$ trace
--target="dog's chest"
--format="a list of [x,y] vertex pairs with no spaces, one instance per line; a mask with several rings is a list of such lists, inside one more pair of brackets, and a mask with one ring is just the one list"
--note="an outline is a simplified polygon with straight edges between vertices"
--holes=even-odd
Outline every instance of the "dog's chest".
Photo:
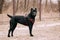
[[28,23],[34,24],[34,20],[33,19],[29,19],[29,21],[28,19],[26,23],[23,24],[27,26],[30,24]]
[[30,18],[29,21],[32,23],[34,23],[34,20]]

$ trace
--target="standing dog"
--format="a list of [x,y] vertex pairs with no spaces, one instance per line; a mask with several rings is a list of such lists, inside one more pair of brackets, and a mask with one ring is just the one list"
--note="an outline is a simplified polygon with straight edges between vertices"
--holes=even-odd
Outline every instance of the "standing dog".
[[14,30],[16,27],[18,22],[19,23],[29,27],[29,30],[30,36],[33,36],[32,31],[33,26],[35,19],[35,17],[37,13],[37,8],[33,9],[32,7],[31,10],[28,16],[27,17],[21,16],[12,16],[7,14],[7,16],[11,18],[10,23],[10,28],[8,32],[8,37],[10,37],[10,32],[12,37],[13,35]]

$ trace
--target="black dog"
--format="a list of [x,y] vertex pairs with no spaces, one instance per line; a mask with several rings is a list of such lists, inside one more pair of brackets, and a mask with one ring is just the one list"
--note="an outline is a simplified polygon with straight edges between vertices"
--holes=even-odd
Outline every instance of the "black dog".
[[32,28],[35,20],[35,17],[37,13],[37,9],[35,8],[36,9],[31,8],[31,12],[30,13],[27,17],[21,16],[11,16],[7,14],[7,16],[11,18],[10,23],[10,28],[8,32],[8,37],[10,37],[10,33],[11,31],[11,36],[13,36],[14,29],[16,28],[17,24],[18,23],[22,24],[26,26],[29,26],[30,36],[33,36],[32,32]]

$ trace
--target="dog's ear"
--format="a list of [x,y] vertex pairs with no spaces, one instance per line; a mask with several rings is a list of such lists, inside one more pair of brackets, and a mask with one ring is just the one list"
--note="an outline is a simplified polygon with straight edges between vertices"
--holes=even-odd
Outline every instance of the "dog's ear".
[[37,8],[34,9],[37,10]]
[[33,9],[34,8],[31,8],[31,12]]

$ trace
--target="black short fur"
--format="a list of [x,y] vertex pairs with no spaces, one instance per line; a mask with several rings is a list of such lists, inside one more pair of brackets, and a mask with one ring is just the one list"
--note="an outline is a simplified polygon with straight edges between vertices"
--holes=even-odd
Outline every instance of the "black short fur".
[[10,27],[8,33],[8,37],[10,37],[10,32],[12,37],[13,35],[13,33],[17,25],[17,23],[20,23],[21,24],[29,27],[29,30],[30,36],[33,36],[32,31],[33,26],[35,19],[35,17],[37,13],[37,9],[35,8],[36,9],[31,8],[31,10],[28,16],[27,17],[21,16],[12,16],[7,14],[7,16],[11,18],[10,23]]

